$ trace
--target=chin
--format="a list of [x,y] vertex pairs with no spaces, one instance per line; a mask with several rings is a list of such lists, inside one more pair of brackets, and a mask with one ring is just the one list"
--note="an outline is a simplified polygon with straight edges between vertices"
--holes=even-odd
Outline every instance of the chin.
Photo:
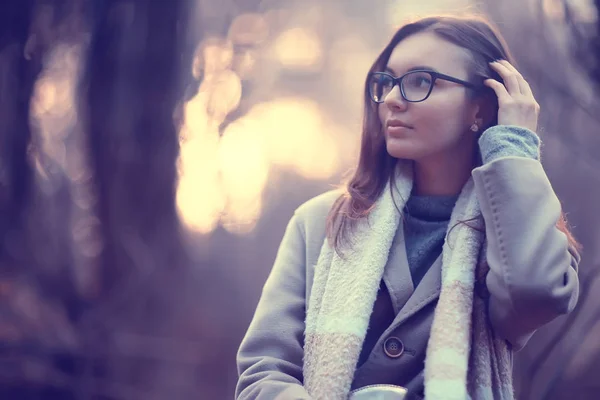
[[388,142],[386,145],[387,153],[394,158],[412,160],[416,160],[422,157],[422,153],[415,149],[411,146],[404,143],[402,144],[398,143]]

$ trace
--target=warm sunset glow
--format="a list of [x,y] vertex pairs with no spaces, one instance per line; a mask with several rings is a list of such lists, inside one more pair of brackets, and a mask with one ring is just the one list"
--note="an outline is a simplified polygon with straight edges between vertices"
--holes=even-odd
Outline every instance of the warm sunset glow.
[[298,98],[287,98],[267,103],[256,105],[248,114],[247,118],[255,121],[254,126],[261,131],[264,136],[269,158],[273,164],[293,169],[301,175],[310,179],[326,179],[335,173],[339,167],[338,152],[333,139],[327,129],[321,110],[315,102],[308,99]]
[[200,88],[200,93],[207,95],[206,100],[207,102],[206,107],[207,113],[217,121],[222,122],[227,115],[238,107],[242,94],[242,86],[241,81],[237,74],[230,70],[225,70],[209,77],[203,82]]
[[228,68],[231,64],[233,56],[233,45],[229,40],[217,37],[209,37],[201,42],[197,47],[192,67],[193,76],[198,79],[203,72],[206,75],[211,75]]
[[284,66],[290,68],[304,69],[309,68],[313,68],[319,65],[322,61],[322,54],[323,52],[321,42],[315,32],[304,28],[292,28],[283,32],[276,40],[274,49],[277,60]]
[[209,117],[207,113],[207,100],[208,94],[205,92],[198,94],[185,104],[184,109],[184,115],[185,125],[183,130],[180,134],[180,136],[191,137],[205,133],[210,123]]
[[237,53],[234,57],[232,63],[232,69],[242,80],[249,79],[251,75],[255,72],[255,67],[257,60],[256,52],[253,50],[245,50]]
[[[184,105],[184,123],[180,133],[179,182],[177,193],[177,206],[181,220],[188,228],[201,233],[209,233],[219,225],[233,234],[246,234],[252,232],[262,213],[264,191],[270,175],[284,169],[290,170],[307,179],[324,180],[331,178],[340,168],[342,161],[336,138],[342,128],[328,119],[316,102],[306,97],[298,96],[276,97],[254,105],[235,121],[230,122],[222,133],[217,132],[230,114],[239,108],[243,93],[242,80],[276,80],[280,66],[273,69],[264,79],[258,75],[257,63],[264,61],[260,54],[266,50],[277,62],[272,65],[279,65],[289,70],[314,71],[324,64],[322,42],[313,29],[298,26],[285,30],[269,42],[269,31],[272,26],[280,27],[274,16],[290,15],[283,12],[266,14],[248,13],[236,17],[228,30],[227,37],[211,37],[198,45],[193,64],[194,75],[202,81],[195,96]],[[350,76],[365,65],[353,61],[335,67],[348,72],[339,79],[339,87],[333,89],[346,93]],[[338,47],[340,53],[348,52],[345,60],[360,53],[366,59],[366,46],[361,40],[353,54],[351,40],[347,40]],[[256,94],[270,92],[261,88]]]
[[219,152],[221,177],[224,190],[227,195],[226,208],[221,222],[224,228],[232,233],[243,234],[251,232],[259,219],[262,211],[262,193],[266,185],[270,168],[268,156],[265,147],[264,137],[257,122],[245,117],[228,126],[223,136]]
[[254,45],[259,44],[265,41],[269,33],[269,29],[267,21],[261,14],[253,13],[249,13],[240,15],[234,19],[229,29],[228,36],[233,43],[240,45]]
[[[72,154],[68,154],[65,140],[71,133],[77,118],[75,103],[75,93],[78,76],[78,48],[64,45],[57,45],[49,54],[46,66],[35,83],[33,94],[30,104],[30,114],[33,131],[39,140],[41,150],[66,171],[68,159]],[[43,172],[44,163],[37,160],[35,164],[40,177],[47,179],[51,177]],[[49,190],[53,189],[48,185]]]
[[565,11],[564,9],[565,5],[562,0],[543,0],[542,5],[544,13],[549,19],[562,21],[565,16]]
[[[177,193],[176,200],[179,213],[184,223],[191,229],[200,233],[209,233],[217,226],[224,203],[224,198],[222,193],[219,188],[217,179],[209,179],[205,182],[192,174],[185,174],[180,177]],[[205,175],[206,178],[211,178]]]
[[57,93],[56,85],[52,80],[45,78],[47,79],[41,79],[37,81],[34,91],[35,94],[32,103],[32,114],[38,117],[49,112],[55,104]]
[[223,187],[229,198],[238,199],[252,199],[260,197],[267,180],[269,168],[269,162],[260,131],[252,129],[242,121],[232,123],[225,132],[220,143],[218,156]]
[[202,233],[207,233],[213,230],[216,226],[223,208],[224,199],[219,177],[218,156],[219,140],[217,132],[209,130],[206,126],[198,131],[194,131],[184,126],[182,134],[186,139],[181,143],[180,154],[178,162],[179,168],[179,180],[176,200],[179,214],[183,222],[192,229]]
[[[307,179],[328,179],[340,169],[340,155],[331,131],[338,130],[333,125],[330,129],[317,103],[305,98],[285,98],[255,105],[245,116],[227,126],[220,139],[216,131],[212,131],[205,126],[203,131],[199,124],[207,119],[192,118],[188,121],[195,127],[186,127],[181,135],[189,139],[182,141],[180,159],[180,181],[177,196],[177,203],[181,218],[190,228],[203,233],[208,233],[220,223],[226,229],[233,233],[242,234],[251,232],[260,216],[262,209],[262,194],[267,183],[271,167],[291,169]],[[195,98],[186,108],[186,116],[202,104]]]
[[224,229],[233,234],[242,235],[251,233],[256,226],[261,214],[263,206],[262,203],[262,199],[260,197],[251,200],[247,199],[237,199],[229,204],[221,220],[221,223]]

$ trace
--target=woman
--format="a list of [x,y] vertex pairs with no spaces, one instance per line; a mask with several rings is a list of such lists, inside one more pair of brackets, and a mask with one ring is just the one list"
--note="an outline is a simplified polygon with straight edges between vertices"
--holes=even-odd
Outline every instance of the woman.
[[540,140],[536,133],[539,107],[527,82],[510,62],[508,51],[499,34],[482,18],[431,17],[401,27],[374,63],[366,81],[364,126],[358,167],[344,190],[318,196],[297,209],[288,226],[253,320],[238,352],[239,381],[236,392],[237,399],[346,399],[352,390],[371,385],[385,384],[406,387],[410,398],[447,399],[512,399],[512,352],[520,350],[539,327],[574,309],[578,296],[578,247],[568,230],[559,203],[539,161]]

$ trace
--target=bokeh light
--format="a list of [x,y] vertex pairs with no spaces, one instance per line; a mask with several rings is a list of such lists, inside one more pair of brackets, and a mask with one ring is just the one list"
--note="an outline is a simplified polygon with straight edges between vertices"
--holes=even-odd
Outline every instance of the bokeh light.
[[242,85],[239,76],[233,71],[227,69],[206,78],[199,89],[201,94],[207,93],[207,112],[211,117],[220,122],[224,120],[227,115],[238,107],[242,94]]
[[338,168],[338,152],[333,139],[328,135],[325,119],[317,103],[310,99],[291,97],[257,105],[248,113],[248,117],[258,122],[254,125],[264,133],[268,153],[272,163],[279,166],[291,168],[307,179],[326,179],[335,173]]
[[[34,90],[30,105],[30,113],[31,123],[41,150],[62,168],[66,170],[67,158],[67,153],[64,141],[70,134],[77,120],[77,114],[75,104],[75,93],[78,76],[78,65],[76,61],[79,56],[79,51],[78,47],[59,44],[48,55],[44,70],[35,83]],[[50,183],[46,188],[53,189],[54,184]],[[37,166],[42,166],[46,163],[40,162]],[[46,173],[41,175],[50,178]]]
[[317,33],[307,28],[295,27],[282,32],[276,40],[274,46],[274,52],[277,60],[285,67],[289,69],[306,70],[313,70],[318,68],[322,61],[323,55],[322,45]]
[[[220,140],[217,132],[197,131],[203,134],[183,133],[189,139],[182,143],[180,159],[180,181],[177,196],[180,215],[189,228],[202,233],[213,231],[220,219],[223,226],[235,233],[250,233],[261,213],[262,195],[268,180],[269,172],[278,168],[288,168],[307,179],[328,179],[340,169],[340,158],[334,137],[327,133],[327,123],[319,107],[314,101],[304,98],[284,98],[269,102],[257,104],[244,116],[228,125]],[[199,119],[192,120],[196,130]]]
[[[253,102],[240,112],[240,106],[245,95],[244,80],[261,81],[262,75],[254,75],[260,65],[262,74],[267,70],[272,72],[272,84],[276,84],[278,74],[282,71],[315,71],[323,65],[323,43],[313,28],[300,25],[279,29],[282,16],[289,15],[283,10],[269,10],[265,13],[247,13],[236,16],[229,28],[226,37],[212,36],[202,41],[197,47],[192,67],[194,76],[202,81],[196,94],[184,106],[184,122],[179,134],[181,146],[178,162],[179,180],[177,192],[177,207],[182,222],[191,230],[205,234],[212,232],[219,224],[231,233],[244,234],[252,232],[261,215],[264,204],[263,195],[270,176],[287,169],[308,180],[326,180],[339,170],[341,161],[333,132],[339,132],[340,128],[329,119],[315,101],[305,96],[270,93],[269,99]],[[265,61],[279,65],[280,69],[262,68]],[[234,111],[239,112],[239,117],[227,120]],[[277,33],[273,33],[272,27],[277,27]]]
[[216,226],[223,210],[224,198],[218,175],[218,136],[215,131],[212,135],[200,130],[204,134],[200,135],[189,134],[188,138],[181,146],[179,161],[179,180],[176,201],[181,218],[190,229],[203,233],[207,233],[213,230]]
[[192,67],[193,76],[199,79],[204,74],[205,76],[209,76],[214,73],[222,71],[230,66],[233,56],[233,44],[229,40],[219,37],[213,36],[205,39],[198,45],[195,54]]
[[259,131],[252,129],[241,120],[229,125],[220,143],[218,156],[224,189],[231,197],[240,198],[255,198],[259,197],[267,180],[269,164],[266,152],[264,148],[264,141]]
[[269,27],[267,21],[264,16],[258,13],[246,13],[236,17],[229,28],[228,37],[232,42],[238,45],[255,45],[260,44],[266,40],[269,34]]
[[564,10],[565,4],[560,0],[542,0],[542,7],[545,15],[551,20],[560,21],[564,20],[565,14],[565,8]]

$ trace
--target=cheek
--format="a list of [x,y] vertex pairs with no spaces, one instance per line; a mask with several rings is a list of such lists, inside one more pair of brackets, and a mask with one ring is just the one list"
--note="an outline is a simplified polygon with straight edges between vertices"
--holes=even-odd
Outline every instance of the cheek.
[[437,99],[429,103],[422,103],[423,107],[416,111],[416,123],[418,127],[428,132],[438,134],[445,132],[453,136],[464,130],[465,112],[464,108],[459,101],[453,101],[449,98],[444,99]]
[[387,106],[386,108],[385,104],[379,104],[377,107],[379,119],[383,125],[387,115]]

